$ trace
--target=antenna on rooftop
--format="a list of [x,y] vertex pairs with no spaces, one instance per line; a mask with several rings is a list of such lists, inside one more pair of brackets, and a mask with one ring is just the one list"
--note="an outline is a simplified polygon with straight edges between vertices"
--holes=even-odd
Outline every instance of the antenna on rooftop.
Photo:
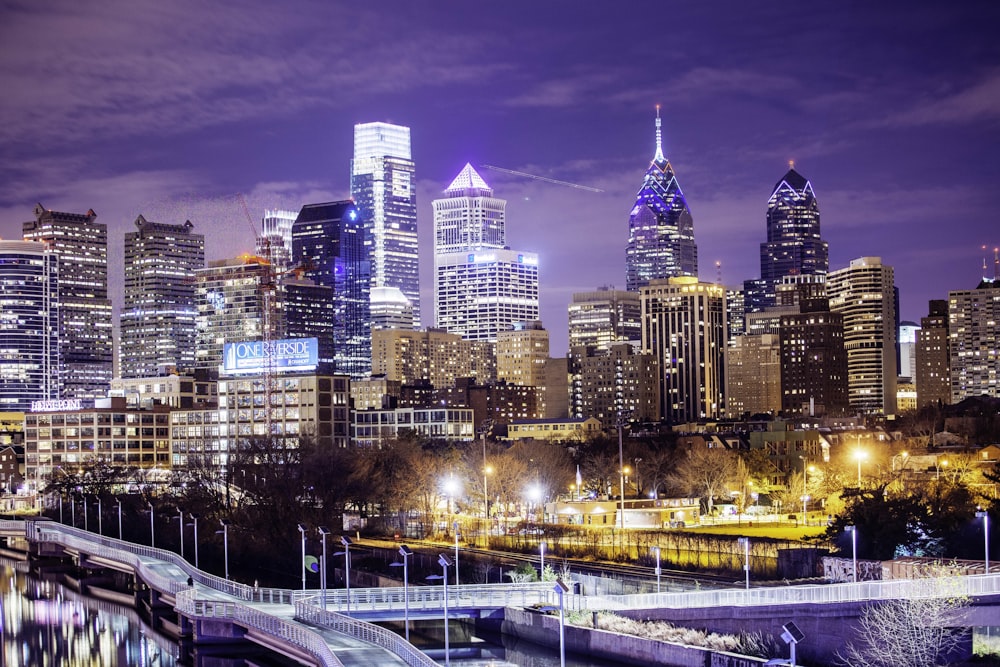
[[1000,248],[994,246],[994,282],[1000,280]]
[[721,286],[723,281],[722,280],[722,261],[716,261],[715,263],[717,274],[717,284]]

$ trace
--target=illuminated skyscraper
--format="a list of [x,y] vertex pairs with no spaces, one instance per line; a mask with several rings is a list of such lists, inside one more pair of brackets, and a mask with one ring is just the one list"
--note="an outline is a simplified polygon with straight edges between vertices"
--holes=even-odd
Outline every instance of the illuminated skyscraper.
[[[370,263],[365,241],[367,236],[358,209],[352,200],[305,205],[301,210],[292,229],[292,263],[306,267],[303,274],[319,285],[332,289],[333,308],[332,317],[333,336],[332,347],[335,372],[359,379],[367,377],[371,370]],[[320,363],[330,362],[322,354],[327,345],[320,340]],[[293,318],[289,317],[289,336],[299,336],[292,330]]]
[[683,276],[664,280],[656,280],[641,289],[642,317],[642,351],[655,355],[658,361],[662,417],[672,424],[696,421],[703,418],[718,418],[725,415],[725,361],[727,342],[726,290],[723,286],[700,282],[694,277]]
[[698,276],[697,247],[694,240],[693,219],[670,162],[664,156],[662,148],[661,123],[657,106],[656,129],[656,145],[654,157],[647,170],[629,219],[629,235],[626,253],[627,271],[626,289],[636,292],[652,280],[680,276]]
[[297,217],[297,213],[293,211],[279,210],[266,210],[262,222],[262,232],[256,243],[256,251],[260,257],[268,260],[272,263],[273,271],[276,280],[280,280],[291,267],[291,257],[292,239],[291,234],[292,226]]
[[948,300],[930,300],[928,316],[921,318],[921,326],[916,332],[916,370],[915,377],[918,408],[934,403],[949,404],[951,399],[949,336],[949,315]]
[[504,213],[506,201],[493,197],[493,191],[468,163],[445,191],[446,198],[433,201],[435,232],[435,320],[437,326],[470,340],[496,341],[498,333],[509,329],[517,322],[537,320],[539,316],[538,259],[536,254],[512,250],[506,246]]
[[59,329],[60,353],[59,381],[63,398],[96,398],[106,396],[113,373],[112,305],[108,295],[107,226],[97,222],[93,209],[81,214],[51,211],[38,204],[34,208],[35,219],[22,225],[24,240],[43,242],[59,261],[58,299],[60,319]]
[[592,292],[574,293],[568,309],[568,320],[569,346],[571,350],[581,346],[588,346],[600,351],[606,351],[617,343],[638,342],[641,338],[641,307],[639,295],[634,292],[613,289],[606,286]]
[[[351,193],[357,205],[370,240],[371,270],[372,288],[396,288],[404,294],[412,306],[414,325],[420,327],[419,267],[417,221],[416,190],[410,142],[410,128],[381,122],[373,122],[355,125],[354,157],[352,161]],[[370,293],[372,298],[396,293],[374,290]],[[379,312],[384,308],[373,303],[374,312]]]
[[1000,280],[984,278],[976,289],[949,292],[949,340],[951,395],[952,402],[957,403],[967,398],[983,396],[1000,397],[1000,308]]
[[830,311],[843,315],[844,343],[847,352],[848,396],[851,409],[861,414],[890,416],[896,413],[896,322],[893,268],[882,264],[881,257],[862,257],[851,261],[848,267],[830,272],[826,281]]
[[0,411],[27,412],[33,400],[56,399],[60,397],[59,351],[58,270],[60,263],[55,252],[47,249],[46,244],[29,241],[0,241]]
[[120,342],[119,355],[120,377],[126,378],[158,376],[164,369],[188,370],[194,367],[196,340],[196,317],[194,271],[205,266],[204,236],[192,232],[194,225],[189,221],[176,225],[152,222],[139,215],[135,222],[137,231],[126,233],[124,260],[125,275],[123,308],[120,314]]
[[789,170],[775,186],[769,199],[766,217],[767,231],[767,241],[760,245],[761,278],[745,282],[745,312],[757,312],[776,305],[776,287],[785,277],[800,275],[825,275],[828,271],[828,244],[820,237],[820,214],[818,204],[810,182],[798,173],[791,163]]

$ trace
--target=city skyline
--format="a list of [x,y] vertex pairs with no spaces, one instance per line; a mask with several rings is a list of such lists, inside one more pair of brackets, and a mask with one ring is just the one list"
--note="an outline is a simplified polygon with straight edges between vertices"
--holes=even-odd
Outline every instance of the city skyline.
[[[920,321],[929,300],[974,287],[981,275],[982,245],[1000,245],[994,217],[1000,203],[993,149],[1000,137],[1000,49],[990,33],[1000,8],[984,1],[945,7],[930,3],[851,4],[796,12],[727,1],[708,7],[643,3],[623,8],[510,5],[458,8],[390,3],[375,9],[300,1],[295,11],[252,2],[239,13],[180,2],[167,8],[144,2],[78,7],[70,2],[12,2],[2,10],[0,136],[7,157],[0,180],[0,237],[17,239],[36,202],[58,211],[96,211],[109,236],[109,274],[116,311],[121,306],[123,237],[138,215],[170,225],[190,219],[206,237],[206,257],[222,260],[253,249],[253,236],[235,193],[245,193],[257,227],[265,209],[290,208],[348,197],[354,124],[387,121],[411,128],[416,169],[422,300],[427,305],[433,268],[432,205],[464,163],[492,165],[603,190],[595,192],[489,170],[482,174],[507,201],[510,238],[539,255],[541,315],[556,356],[566,352],[566,313],[573,294],[606,284],[624,288],[628,214],[654,149],[654,108],[661,104],[664,155],[674,167],[693,214],[702,281],[716,282],[716,260],[728,287],[759,276],[759,246],[766,238],[767,199],[791,160],[817,191],[833,271],[862,256],[879,256],[895,270],[903,320]],[[316,25],[341,26],[340,40],[325,40]],[[685,25],[666,37],[663,25]]]

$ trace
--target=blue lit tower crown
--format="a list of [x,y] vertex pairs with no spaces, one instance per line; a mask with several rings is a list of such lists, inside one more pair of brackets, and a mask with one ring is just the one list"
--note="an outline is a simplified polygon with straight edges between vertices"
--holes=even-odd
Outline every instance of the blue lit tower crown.
[[794,163],[790,163],[790,169],[776,184],[768,201],[766,221],[767,227],[767,241],[760,245],[761,277],[759,281],[747,281],[745,288],[745,307],[747,312],[757,312],[776,304],[776,287],[785,277],[799,275],[826,275],[828,271],[828,244],[820,237],[820,211],[811,183],[794,169]]
[[646,173],[629,218],[629,236],[626,254],[627,269],[626,286],[629,291],[635,291],[655,279],[697,275],[697,247],[694,240],[693,219],[684,195],[678,183],[671,164],[664,156],[662,148],[661,121],[657,106],[655,155]]

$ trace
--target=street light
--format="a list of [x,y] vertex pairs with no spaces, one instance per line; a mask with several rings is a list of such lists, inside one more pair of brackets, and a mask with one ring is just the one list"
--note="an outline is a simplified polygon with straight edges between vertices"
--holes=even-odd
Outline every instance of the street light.
[[540,551],[540,564],[539,581],[542,581],[544,577],[544,565],[546,546],[546,541],[541,541],[539,545]]
[[390,566],[397,567],[402,566],[404,577],[404,619],[405,639],[409,641],[408,606],[409,608],[408,597],[408,559],[414,553],[411,549],[405,545],[401,545],[398,550],[403,559],[402,563],[395,562],[390,564]]
[[347,603],[346,610],[347,615],[350,616],[350,552],[349,548],[353,541],[348,536],[341,536],[341,543],[344,547],[344,552],[340,552],[345,556],[345,582]]
[[194,534],[194,545],[195,565],[196,569],[199,569],[199,554],[198,531],[198,520],[200,515],[196,513],[190,513],[189,516],[193,520]]
[[306,549],[306,529],[302,523],[297,524],[297,528],[301,535],[301,561],[302,583],[302,590],[306,591],[306,565],[305,561]]
[[624,488],[624,470],[623,447],[623,430],[625,422],[623,413],[619,412],[616,422],[618,433],[619,457],[620,485],[620,537],[622,548],[624,552],[624,519],[625,511]]
[[567,585],[563,582],[561,578],[556,578],[556,585],[552,588],[559,598],[559,626],[560,648],[560,667],[565,667],[566,663],[565,652],[565,627],[564,604],[564,595],[569,589]]
[[857,558],[857,542],[856,537],[857,531],[855,525],[849,525],[844,528],[851,533],[852,547],[852,574],[853,582],[857,583],[858,579]]
[[322,547],[321,556],[321,561],[320,582],[322,593],[322,601],[323,609],[326,610],[327,604],[327,558],[326,539],[330,532],[328,528],[324,526],[319,526],[318,531],[321,536]]
[[750,584],[749,579],[750,575],[749,560],[749,539],[746,537],[740,537],[738,540],[738,544],[744,547],[745,557],[743,570],[745,570],[745,586],[746,590],[749,590]]
[[89,532],[88,519],[88,510],[87,499],[86,494],[82,494],[82,502],[84,513],[84,529]]
[[227,519],[220,519],[220,522],[223,528],[222,532],[224,537],[224,568],[226,581],[230,579],[229,572],[228,543],[228,528],[231,522]]
[[95,496],[97,502],[98,510],[98,519],[99,535],[103,535],[102,509],[102,502],[100,496]]
[[984,531],[984,549],[985,573],[989,574],[990,570],[989,557],[989,513],[985,510],[976,511],[976,518],[982,518]]
[[859,448],[855,450],[854,457],[857,462],[857,484],[859,489],[861,488],[862,480],[861,471],[861,467],[862,461],[867,460],[867,452]]
[[118,526],[119,540],[123,540],[122,523],[122,506],[120,498],[116,497],[117,508],[118,516]]
[[155,542],[154,519],[154,510],[151,501],[147,501],[148,508],[149,506],[148,512],[150,516],[151,542],[151,548],[155,548]]
[[185,522],[184,513],[182,508],[178,507],[178,514],[177,518],[179,527],[180,543],[180,555],[183,561],[185,557],[184,552],[184,544]]
[[655,546],[651,549],[656,555],[656,563],[655,570],[657,585],[657,593],[659,594],[661,591],[661,546]]
[[452,564],[445,554],[440,554],[438,560],[443,569],[443,573],[441,578],[444,586],[443,592],[444,604],[444,630],[445,648],[446,666],[450,666],[450,651],[449,638],[448,615],[448,598],[447,569]]
[[804,525],[808,525],[807,516],[807,506],[809,499],[810,501],[810,496],[804,494],[801,498],[803,505],[803,521]]
[[458,567],[459,559],[459,524],[456,520],[453,524],[453,529],[455,537],[455,559],[454,563],[455,577],[455,585],[459,586],[459,565]]
[[486,546],[488,549],[489,541],[490,515],[489,509],[488,476],[492,471],[487,462],[487,457],[486,438],[488,431],[492,428],[493,422],[491,419],[485,419],[480,426],[480,434],[482,439],[483,459],[484,508],[484,517],[486,524],[487,537],[486,538]]

